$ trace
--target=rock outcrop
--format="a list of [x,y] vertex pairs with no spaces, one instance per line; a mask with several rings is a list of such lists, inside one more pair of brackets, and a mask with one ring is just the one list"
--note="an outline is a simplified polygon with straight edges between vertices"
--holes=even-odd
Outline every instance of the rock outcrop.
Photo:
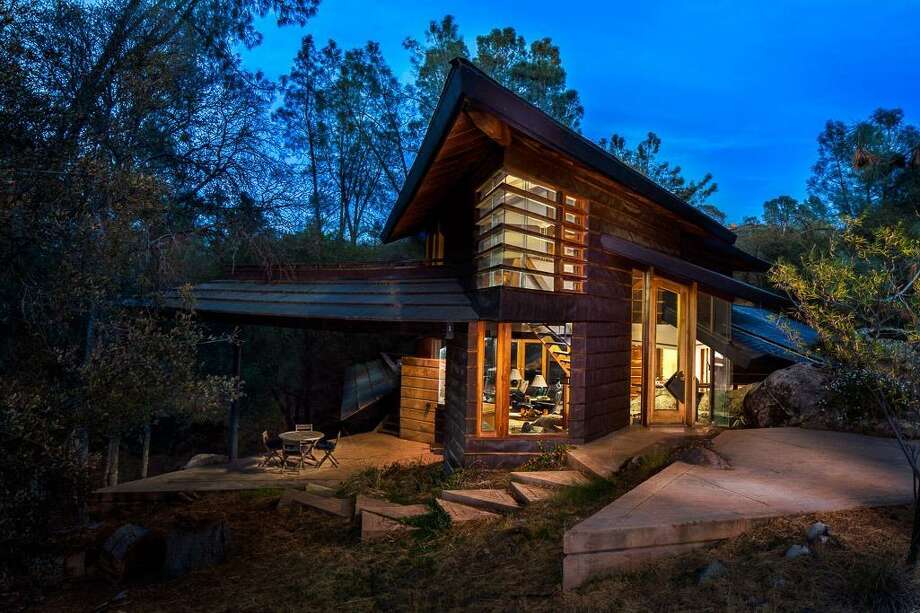
[[829,378],[829,374],[809,364],[796,364],[774,372],[745,395],[743,403],[743,411],[746,425],[750,427],[769,427],[795,425],[807,425],[817,419],[821,400],[826,396],[826,388]]

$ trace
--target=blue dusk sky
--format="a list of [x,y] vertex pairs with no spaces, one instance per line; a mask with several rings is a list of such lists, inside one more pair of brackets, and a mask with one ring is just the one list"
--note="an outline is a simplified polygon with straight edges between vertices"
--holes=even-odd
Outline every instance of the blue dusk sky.
[[816,157],[816,137],[829,118],[849,122],[865,118],[877,107],[902,107],[909,123],[920,124],[920,2],[821,0],[794,2],[680,2],[668,0],[641,2],[518,1],[484,2],[322,0],[317,16],[304,27],[277,27],[270,18],[257,24],[264,36],[263,45],[243,54],[247,66],[274,79],[288,71],[303,35],[310,33],[321,45],[331,38],[346,48],[377,40],[395,73],[403,79],[411,79],[408,53],[401,46],[407,36],[421,39],[429,21],[453,13],[472,53],[476,36],[496,27],[514,26],[527,41],[548,36],[560,47],[570,86],[579,92],[585,111],[581,132],[592,141],[617,131],[633,145],[652,129],[663,139],[663,158],[682,166],[691,179],[711,171],[720,187],[712,201],[728,213],[729,223],[760,213],[763,201],[781,194],[805,197],[805,184]]

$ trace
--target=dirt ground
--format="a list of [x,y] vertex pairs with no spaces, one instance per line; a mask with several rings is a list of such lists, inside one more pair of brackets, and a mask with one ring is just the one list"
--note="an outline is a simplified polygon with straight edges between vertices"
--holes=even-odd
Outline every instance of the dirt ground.
[[[653,564],[641,571],[593,582],[572,593],[562,593],[562,532],[658,469],[647,465],[612,482],[598,481],[570,491],[509,517],[478,526],[452,528],[438,512],[420,519],[414,535],[393,541],[361,543],[358,529],[348,521],[301,509],[283,513],[275,508],[279,494],[270,490],[209,495],[178,506],[137,510],[118,518],[148,525],[172,521],[176,516],[225,520],[230,528],[235,551],[226,563],[167,582],[117,587],[99,578],[84,580],[50,593],[32,609],[42,611],[92,611],[124,589],[127,598],[106,609],[113,611],[513,611],[908,611],[920,604],[918,580],[902,566],[910,531],[910,510],[902,507],[778,519],[736,539]],[[343,490],[384,495],[400,502],[430,502],[440,488],[503,485],[508,474],[500,471],[466,471],[446,479],[436,467],[416,467],[367,472],[346,483]],[[834,537],[811,555],[788,561],[783,554],[792,543],[803,543],[806,528],[818,518],[829,525]],[[697,573],[713,560],[720,560],[728,570],[722,577],[700,586]]]

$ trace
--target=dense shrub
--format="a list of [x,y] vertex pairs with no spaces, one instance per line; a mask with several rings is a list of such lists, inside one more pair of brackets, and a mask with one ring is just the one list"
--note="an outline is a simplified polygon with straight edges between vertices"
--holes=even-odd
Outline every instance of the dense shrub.
[[82,512],[88,485],[88,472],[82,464],[78,449],[72,442],[74,408],[50,392],[15,390],[0,396],[0,525],[0,572],[18,571],[25,560],[47,546],[49,534],[73,525]]

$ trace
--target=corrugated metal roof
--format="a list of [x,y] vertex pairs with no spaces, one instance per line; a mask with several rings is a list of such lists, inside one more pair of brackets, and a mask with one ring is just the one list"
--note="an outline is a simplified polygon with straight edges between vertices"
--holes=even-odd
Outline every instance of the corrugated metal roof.
[[340,408],[340,418],[344,421],[356,413],[376,402],[397,388],[399,383],[399,374],[388,366],[383,359],[378,359],[369,362],[351,365],[346,369],[342,400]]
[[[195,310],[202,313],[229,316],[238,315],[247,317],[407,322],[475,321],[478,317],[470,299],[456,278],[435,279],[407,279],[327,281],[288,283],[263,283],[240,281],[214,281],[193,286],[191,293],[195,300]],[[176,290],[166,296],[166,306],[176,308],[183,306]]]
[[[793,362],[800,362],[809,360],[801,352],[798,343],[799,339],[807,345],[817,342],[817,333],[808,326],[776,312],[754,306],[733,305],[732,320],[732,336],[734,340],[757,352]],[[792,337],[787,330],[786,326],[792,333]]]

